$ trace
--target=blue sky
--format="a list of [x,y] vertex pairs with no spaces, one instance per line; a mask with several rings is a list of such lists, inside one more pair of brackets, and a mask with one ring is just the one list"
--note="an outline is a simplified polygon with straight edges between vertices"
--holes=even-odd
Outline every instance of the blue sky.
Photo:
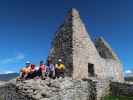
[[131,0],[0,0],[0,73],[14,72],[18,72],[21,67],[23,67],[26,60],[30,60],[33,64],[38,64],[41,59],[46,59],[48,52],[50,47],[51,41],[55,32],[59,26],[63,21],[66,14],[69,9],[73,7],[79,10],[81,17],[86,25],[90,35],[94,38],[97,36],[103,36],[108,42],[110,44],[121,60],[124,66],[124,70],[133,70],[133,65],[132,61],[133,57],[132,53],[133,49],[132,41],[133,33],[132,35],[133,30],[132,25],[133,27],[133,1]]

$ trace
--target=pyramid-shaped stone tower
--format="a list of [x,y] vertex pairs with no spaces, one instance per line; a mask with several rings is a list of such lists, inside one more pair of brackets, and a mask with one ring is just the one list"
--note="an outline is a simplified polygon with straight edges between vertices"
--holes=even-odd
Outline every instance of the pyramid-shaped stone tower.
[[65,75],[75,78],[73,79],[80,79],[92,77],[105,79],[108,78],[119,81],[121,81],[123,80],[123,76],[122,67],[120,62],[118,58],[115,53],[114,53],[110,47],[103,38],[98,38],[94,43],[91,39],[86,29],[84,24],[80,18],[79,12],[76,9],[72,8],[68,13],[68,14],[65,19],[64,22],[59,28],[55,35],[54,39],[52,43],[52,47],[49,54],[49,58],[52,59],[53,63],[57,63],[58,59],[62,59],[66,67]]

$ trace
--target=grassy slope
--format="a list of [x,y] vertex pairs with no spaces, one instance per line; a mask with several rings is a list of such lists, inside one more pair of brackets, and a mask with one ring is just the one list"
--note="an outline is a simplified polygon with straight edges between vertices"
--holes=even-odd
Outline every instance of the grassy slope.
[[119,97],[111,96],[106,96],[101,100],[133,100],[133,97],[121,97],[123,96]]

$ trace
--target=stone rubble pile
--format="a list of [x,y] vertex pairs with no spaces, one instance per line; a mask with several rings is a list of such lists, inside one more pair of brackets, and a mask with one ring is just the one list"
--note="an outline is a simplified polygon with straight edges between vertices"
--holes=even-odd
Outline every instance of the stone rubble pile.
[[96,98],[96,91],[95,82],[94,82],[90,80],[72,80],[72,78],[70,78],[66,77],[66,78],[57,79],[53,80],[54,79],[44,80],[28,80],[21,82],[16,82],[18,83],[12,82],[10,82],[4,86],[0,92],[4,94],[3,95],[4,100],[95,100]]

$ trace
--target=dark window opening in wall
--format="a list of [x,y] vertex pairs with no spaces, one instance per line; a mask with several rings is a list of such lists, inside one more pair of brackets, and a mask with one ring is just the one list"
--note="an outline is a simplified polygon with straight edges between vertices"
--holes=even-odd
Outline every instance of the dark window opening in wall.
[[91,76],[95,76],[94,68],[94,64],[88,63],[88,75]]

